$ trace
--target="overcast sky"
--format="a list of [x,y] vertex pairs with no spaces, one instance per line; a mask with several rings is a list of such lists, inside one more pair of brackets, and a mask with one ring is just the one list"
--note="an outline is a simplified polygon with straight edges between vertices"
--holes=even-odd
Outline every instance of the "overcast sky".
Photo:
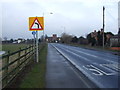
[[[65,32],[72,35],[80,36],[84,36],[91,32],[95,30],[100,30],[102,27],[102,10],[103,4],[105,7],[105,31],[107,32],[111,32],[115,34],[117,34],[118,30],[118,1],[120,0],[3,0],[2,3],[2,13],[0,17],[1,20],[2,18],[2,21],[0,21],[0,24],[2,24],[2,37],[7,37],[8,39],[13,38],[33,38],[31,31],[28,30],[28,18],[30,17],[34,17],[39,16],[37,17],[42,17],[44,12],[45,24],[45,34],[47,34],[49,36],[53,35],[51,34],[56,34],[59,36],[64,32]],[[39,37],[41,36],[43,32],[41,31],[39,31]],[[51,11],[54,14],[50,14]],[[1,8],[0,10],[1,12]]]

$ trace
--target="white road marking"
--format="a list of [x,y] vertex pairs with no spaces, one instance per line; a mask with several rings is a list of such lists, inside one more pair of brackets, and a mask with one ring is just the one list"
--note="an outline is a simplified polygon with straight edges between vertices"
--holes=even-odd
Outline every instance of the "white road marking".
[[[68,57],[66,55],[60,48],[59,50],[59,47],[55,45],[51,45],[54,46],[58,51],[59,52],[69,61],[79,70],[92,81],[95,83],[97,84],[95,85],[98,85],[100,87],[104,87],[106,86],[102,83],[101,83],[92,76],[90,76],[92,75],[83,68],[81,67],[83,66],[78,66],[77,63],[75,63]],[[93,63],[92,62],[92,64],[93,64]]]
[[[90,60],[84,57],[77,54],[73,52],[70,52],[71,53],[76,56],[80,58],[82,58],[87,61],[91,61]],[[65,50],[68,51],[69,52],[69,50]]]
[[112,69],[118,72],[119,72],[120,69],[118,64],[100,64],[100,66],[108,68],[108,69]]
[[91,74],[98,75],[115,75],[117,73],[114,72],[108,73],[104,71],[93,65],[87,65],[82,67],[86,68],[88,70],[97,72],[99,74],[93,73]]
[[[95,58],[98,58],[102,60],[105,60],[111,63],[115,63],[118,64],[118,62],[112,61],[108,59],[102,58],[98,56],[94,55],[81,51],[75,50],[76,49],[71,49],[67,47],[65,48],[68,48],[64,50],[69,50],[67,49],[72,50],[86,55],[91,56]],[[64,47],[63,46],[63,48],[64,48]]]

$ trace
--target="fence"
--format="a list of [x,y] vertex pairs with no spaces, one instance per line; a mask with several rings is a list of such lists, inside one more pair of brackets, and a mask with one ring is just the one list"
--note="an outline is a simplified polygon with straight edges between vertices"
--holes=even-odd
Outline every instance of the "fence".
[[3,76],[1,77],[0,78],[0,83],[2,84],[2,88],[6,87],[18,74],[32,59],[34,59],[33,57],[35,53],[35,48],[34,46],[30,46],[28,47],[27,47],[23,49],[20,48],[20,50],[12,53],[9,53],[9,52],[1,57],[0,58],[0,62],[2,62],[2,68],[0,68],[0,76]]

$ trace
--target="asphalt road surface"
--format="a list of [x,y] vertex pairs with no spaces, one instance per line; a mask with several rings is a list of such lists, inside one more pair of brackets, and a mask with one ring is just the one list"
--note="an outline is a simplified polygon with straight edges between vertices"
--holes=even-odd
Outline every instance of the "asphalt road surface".
[[76,47],[71,46],[67,45],[60,44],[54,43],[50,44],[60,53],[70,62],[80,71],[90,80],[94,83],[100,88],[119,88],[120,76],[119,72],[120,68],[119,66],[120,62],[120,61],[118,61],[120,57],[120,56],[114,55],[108,52],[99,51],[87,49]]
[[46,88],[99,88],[86,77],[81,73],[80,72],[80,71],[73,66],[72,65],[72,64],[63,57],[51,44],[48,44],[48,48],[47,63],[46,78]]

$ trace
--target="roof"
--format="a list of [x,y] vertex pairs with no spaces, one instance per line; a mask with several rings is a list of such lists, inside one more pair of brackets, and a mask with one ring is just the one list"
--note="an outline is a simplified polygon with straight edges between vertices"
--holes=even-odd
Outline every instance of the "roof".
[[120,36],[119,35],[115,35],[110,38],[120,38]]

